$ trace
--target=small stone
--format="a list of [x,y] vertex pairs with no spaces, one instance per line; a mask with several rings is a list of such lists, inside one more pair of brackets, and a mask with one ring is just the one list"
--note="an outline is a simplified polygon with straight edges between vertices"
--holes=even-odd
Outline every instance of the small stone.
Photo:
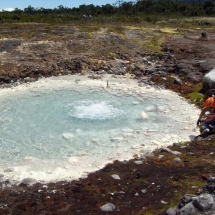
[[183,83],[181,79],[177,77],[174,77],[174,84],[181,85],[183,84],[181,83]]
[[174,161],[174,163],[181,163],[181,159],[179,158],[175,158]]
[[166,211],[166,215],[176,215],[179,210],[177,206],[170,208]]
[[215,183],[215,177],[210,177],[207,179],[207,183]]
[[143,161],[136,161],[133,163],[139,165],[143,164]]
[[173,143],[173,146],[178,146],[179,148],[180,144],[181,143]]
[[142,189],[141,192],[143,193],[147,193],[147,189]]
[[191,155],[191,156],[195,154],[192,152],[188,152],[187,155]]
[[162,147],[161,152],[166,152],[171,153],[177,155],[177,154],[181,154],[181,152],[170,150],[172,149],[167,148],[163,148]]
[[188,147],[187,146],[182,146],[179,148],[183,149]]
[[141,178],[140,177],[140,173],[138,171],[135,177],[137,179]]
[[35,82],[37,80],[34,78],[27,77],[23,79],[25,80],[23,81],[28,82]]
[[38,181],[36,179],[30,178],[26,178],[22,180],[22,183],[28,185],[32,185],[36,183]]
[[111,174],[112,178],[114,178],[116,180],[120,180],[120,178],[117,174],[113,174],[112,176]]
[[100,207],[100,210],[104,212],[111,212],[115,210],[116,208],[114,204],[110,203],[106,203],[106,204]]
[[139,102],[132,102],[133,105],[139,105]]
[[145,156],[150,157],[154,157],[155,156],[153,152],[147,152],[146,151]]

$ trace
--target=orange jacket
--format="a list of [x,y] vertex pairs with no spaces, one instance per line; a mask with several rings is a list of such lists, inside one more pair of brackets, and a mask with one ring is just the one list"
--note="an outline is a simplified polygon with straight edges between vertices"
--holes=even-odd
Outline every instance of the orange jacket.
[[205,102],[203,109],[203,110],[207,110],[211,112],[210,113],[207,117],[205,121],[208,122],[206,121],[210,121],[215,118],[215,98],[213,97],[209,97]]

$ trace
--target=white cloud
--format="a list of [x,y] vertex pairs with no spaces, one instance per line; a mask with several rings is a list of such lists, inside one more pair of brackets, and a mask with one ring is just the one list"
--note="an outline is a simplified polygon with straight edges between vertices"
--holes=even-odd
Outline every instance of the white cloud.
[[4,8],[6,9],[1,9],[0,11],[13,11],[15,9],[13,8]]

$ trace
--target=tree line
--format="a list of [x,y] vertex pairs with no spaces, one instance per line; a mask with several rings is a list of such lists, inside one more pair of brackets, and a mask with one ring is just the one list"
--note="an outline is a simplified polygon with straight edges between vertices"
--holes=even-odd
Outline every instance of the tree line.
[[65,7],[61,5],[56,8],[52,9],[42,8],[35,8],[29,5],[27,8],[21,9],[16,8],[12,11],[4,11],[4,10],[0,12],[0,23],[7,22],[60,22],[80,20],[86,19],[85,20],[93,19],[97,20],[101,19],[102,20],[106,17],[110,17],[124,21],[126,20],[135,21],[141,20],[141,17],[156,15],[175,16],[215,16],[215,4],[214,0],[204,0],[206,1],[198,0],[139,0],[126,2],[122,0],[118,0],[114,5],[108,4],[100,6],[96,6],[92,4],[88,5],[83,4],[76,8],[75,7],[71,8]]

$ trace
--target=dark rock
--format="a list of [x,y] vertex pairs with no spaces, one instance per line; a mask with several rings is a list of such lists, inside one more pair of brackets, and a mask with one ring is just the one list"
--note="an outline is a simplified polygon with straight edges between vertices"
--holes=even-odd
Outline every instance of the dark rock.
[[207,36],[207,33],[206,32],[202,32],[201,35],[201,36],[204,40]]
[[207,183],[215,183],[215,177],[209,177],[207,181]]
[[202,73],[198,72],[190,72],[188,73],[186,78],[189,80],[190,80],[194,83],[198,83],[202,81],[203,75]]
[[165,70],[167,73],[175,73],[176,70],[175,67],[166,67]]
[[181,200],[179,204],[179,208],[181,208],[185,206],[187,204],[191,202],[192,202],[193,198],[197,196],[196,195],[190,194],[185,194]]
[[205,187],[205,189],[208,193],[215,194],[214,191],[215,193],[215,186],[214,182],[211,183],[210,181]]
[[198,213],[193,204],[192,203],[192,202],[189,203],[185,205],[185,206],[181,208],[177,214],[178,215],[198,215]]
[[184,197],[183,197],[178,205],[179,212],[175,213],[178,215],[195,215],[202,214],[202,212],[205,212],[205,214],[214,214],[215,212],[215,203],[214,199],[215,181],[214,177],[210,177],[207,181],[207,185],[201,189],[198,193],[198,195],[188,194],[184,195]]
[[135,178],[138,179],[139,179],[141,175],[140,176],[140,172],[137,172]]
[[11,78],[7,76],[0,76],[0,82],[7,83],[11,83]]
[[188,74],[190,70],[191,72],[192,70],[192,66],[189,61],[184,60],[184,61],[179,62],[176,66],[176,71],[177,69],[179,75],[179,73]]
[[154,73],[155,73],[156,69],[157,68],[151,67],[147,67],[145,70],[145,75],[150,75]]
[[200,71],[203,75],[206,74],[214,68],[215,68],[215,59],[213,58],[207,58],[207,60],[205,60],[197,61],[197,65],[196,65],[199,69],[199,73]]
[[201,195],[193,198],[193,204],[199,211],[203,211],[203,212],[207,211],[211,209],[214,203],[214,201],[213,197],[209,194],[203,194]]

